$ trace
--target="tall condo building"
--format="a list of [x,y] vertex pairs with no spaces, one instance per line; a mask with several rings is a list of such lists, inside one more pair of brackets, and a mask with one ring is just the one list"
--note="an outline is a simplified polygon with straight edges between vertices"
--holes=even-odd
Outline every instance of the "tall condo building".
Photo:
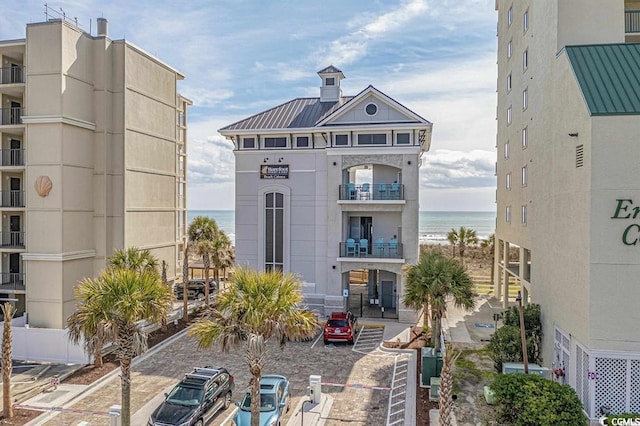
[[62,329],[75,306],[73,289],[81,278],[97,276],[114,250],[133,246],[148,250],[168,265],[167,276],[172,281],[180,267],[180,255],[185,238],[186,154],[186,123],[188,100],[177,94],[177,82],[184,78],[180,72],[127,41],[108,39],[106,19],[98,19],[98,35],[94,36],[62,19],[27,25],[25,39],[0,41],[0,99],[2,103],[0,129],[0,208],[2,215],[0,234],[0,297],[15,299],[18,312],[32,328]]
[[260,270],[280,270],[301,276],[306,304],[322,314],[349,309],[358,315],[373,315],[413,322],[416,313],[401,304],[404,291],[403,265],[416,262],[418,257],[419,170],[422,156],[429,148],[432,124],[371,85],[354,96],[343,96],[340,83],[345,77],[342,71],[332,65],[318,72],[321,83],[318,97],[297,98],[222,128],[219,132],[234,142],[236,162],[236,263]]
[[498,14],[497,209],[495,279],[499,289],[498,296],[508,294],[509,282],[520,281],[525,299],[541,305],[544,338],[542,346],[543,365],[565,371],[559,380],[571,385],[576,391],[590,419],[597,419],[604,413],[640,413],[640,281],[640,142],[640,45],[634,43],[640,41],[640,2],[627,0],[496,0]]

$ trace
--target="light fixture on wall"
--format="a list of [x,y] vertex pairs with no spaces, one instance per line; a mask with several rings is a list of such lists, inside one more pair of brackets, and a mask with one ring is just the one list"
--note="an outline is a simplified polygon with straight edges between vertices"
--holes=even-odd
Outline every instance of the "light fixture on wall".
[[267,163],[269,159],[268,157],[265,157],[263,160],[264,163]]
[[408,164],[409,165],[411,165],[411,161],[409,159]]
[[333,165],[334,166],[338,165],[337,164],[334,160]]
[[284,159],[285,158],[281,157],[278,159],[278,162],[282,162]]
[[336,269],[336,266],[334,265],[332,265],[332,269]]
[[569,133],[568,135],[571,137],[578,137],[579,135],[579,133],[577,132],[573,133]]

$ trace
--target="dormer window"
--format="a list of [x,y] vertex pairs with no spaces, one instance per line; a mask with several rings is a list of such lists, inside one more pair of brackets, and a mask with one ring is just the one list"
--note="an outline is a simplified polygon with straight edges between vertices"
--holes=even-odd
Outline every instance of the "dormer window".
[[328,77],[330,78],[326,78],[325,82],[326,86],[334,86],[335,84],[335,78],[333,77]]

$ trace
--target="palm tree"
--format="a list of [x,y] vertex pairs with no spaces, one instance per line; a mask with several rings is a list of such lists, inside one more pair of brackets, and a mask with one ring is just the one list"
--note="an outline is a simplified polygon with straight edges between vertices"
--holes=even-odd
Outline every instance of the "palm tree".
[[202,257],[205,277],[205,303],[209,306],[209,277],[210,271],[211,255],[214,250],[214,242],[219,231],[215,220],[205,216],[196,216],[189,226],[188,231],[189,240],[197,254]]
[[480,244],[481,248],[490,252],[491,260],[491,265],[490,282],[492,286],[494,284],[494,280],[495,264],[494,266],[495,258],[495,233],[492,233],[487,239],[483,239]]
[[151,254],[148,249],[140,250],[134,247],[130,247],[124,250],[122,249],[116,249],[113,254],[108,260],[107,267],[116,268],[124,268],[133,270],[138,272],[149,271],[158,274],[159,263],[157,258]]
[[215,276],[214,279],[219,283],[219,273],[220,269],[227,267],[230,263],[228,258],[229,254],[229,248],[231,247],[231,243],[229,238],[225,232],[221,230],[218,230],[212,243],[212,262],[214,266],[214,272]]
[[455,363],[460,354],[459,352],[455,351],[451,345],[447,344],[445,357],[440,379],[439,398],[439,422],[440,426],[452,426],[453,396],[453,371]]
[[460,227],[459,230],[452,229],[447,235],[447,238],[452,245],[454,250],[456,243],[458,246],[458,250],[461,258],[463,259],[465,250],[467,246],[474,245],[478,244],[478,238],[475,230],[471,229],[468,229],[464,227]]
[[78,342],[87,331],[95,328],[107,330],[106,337],[116,345],[115,354],[120,363],[121,374],[122,412],[122,426],[130,426],[130,373],[131,363],[134,357],[146,351],[147,347],[147,332],[140,327],[141,321],[156,322],[167,316],[173,296],[169,288],[162,283],[157,272],[141,271],[125,268],[107,268],[98,278],[84,278],[74,290],[76,299],[79,303],[77,310],[66,320],[71,341]]
[[296,341],[312,337],[316,333],[317,320],[312,311],[299,308],[303,300],[300,280],[296,276],[278,271],[260,272],[246,268],[241,268],[236,271],[233,280],[225,292],[221,292],[213,303],[208,315],[198,320],[191,328],[189,334],[197,340],[200,348],[208,348],[218,344],[224,352],[240,347],[245,351],[245,361],[252,375],[251,386],[251,426],[258,425],[260,405],[259,385],[269,343],[278,345],[282,348],[288,340]]
[[0,306],[2,308],[4,325],[3,329],[2,344],[2,361],[3,405],[3,414],[4,418],[13,418],[13,409],[11,393],[12,354],[12,335],[11,322],[16,311],[10,302],[6,302]]
[[431,312],[431,317],[433,324],[431,340],[437,350],[440,346],[439,336],[441,328],[441,320],[446,312],[448,298],[453,300],[454,306],[471,309],[476,305],[472,289],[472,282],[463,265],[455,259],[446,257],[437,251],[423,251],[417,264],[409,266],[405,272],[407,283],[403,303],[407,306],[417,310],[422,309],[425,317]]

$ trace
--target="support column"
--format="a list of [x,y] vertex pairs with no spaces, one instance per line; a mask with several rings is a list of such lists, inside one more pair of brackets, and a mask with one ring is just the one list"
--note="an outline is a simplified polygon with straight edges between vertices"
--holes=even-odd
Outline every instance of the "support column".
[[528,306],[528,297],[529,299],[528,291],[524,285],[522,284],[522,280],[521,283],[522,300],[523,306]]
[[494,295],[498,301],[500,301],[502,292],[502,284],[500,270],[500,264],[501,254],[500,247],[501,249],[502,240],[494,240],[494,258],[493,260],[494,264],[493,277],[492,277],[494,288]]
[[503,245],[503,281],[504,279],[503,286],[504,284],[503,291],[503,307],[508,309],[509,303],[509,273],[508,269],[509,261],[509,242],[504,240]]

